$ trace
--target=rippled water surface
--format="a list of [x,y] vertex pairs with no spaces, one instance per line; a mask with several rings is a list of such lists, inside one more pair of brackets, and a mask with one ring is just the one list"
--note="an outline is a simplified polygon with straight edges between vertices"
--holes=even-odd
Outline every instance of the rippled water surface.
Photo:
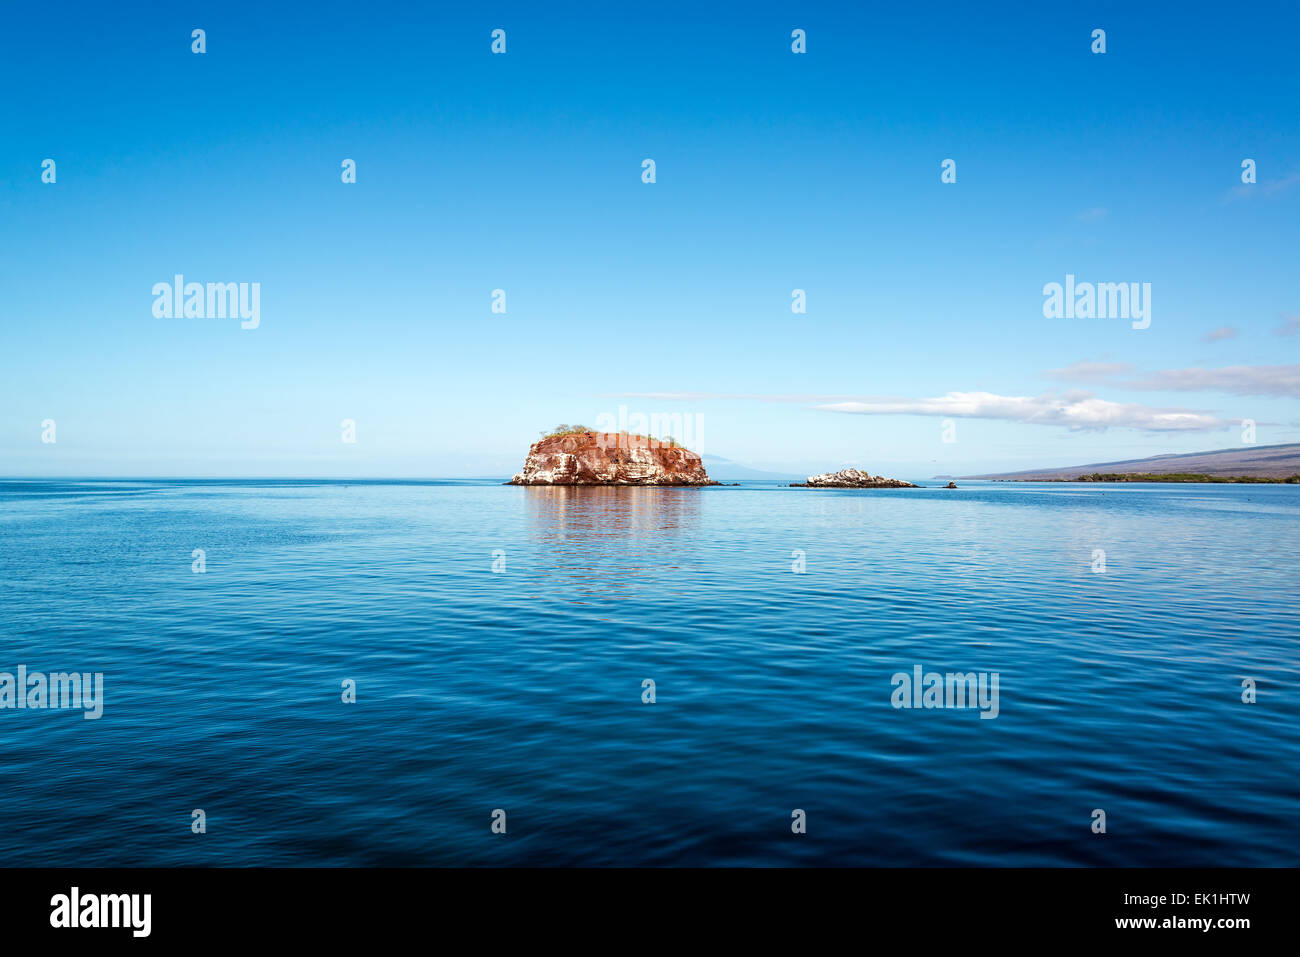
[[[947,490],[800,490],[760,484],[710,489],[542,489],[483,483],[90,482],[0,482],[0,672],[103,671],[104,716],[86,721],[78,711],[0,709],[0,852],[6,865],[402,865],[443,864],[1300,865],[1300,624],[1300,488],[1284,486],[980,485]],[[999,674],[999,715],[982,720],[977,709],[894,709],[891,675],[924,670]],[[807,834],[791,834],[792,809],[807,812]],[[194,808],[207,812],[207,834],[190,833]],[[492,810],[506,810],[507,834],[491,833]],[[1107,812],[1107,834],[1091,833],[1093,809]],[[1242,703],[1242,680],[1255,679],[1258,701]],[[356,681],[356,703],[340,701],[344,680]],[[192,572],[193,550],[206,551],[206,573]],[[655,681],[656,702],[643,704],[643,680]]]

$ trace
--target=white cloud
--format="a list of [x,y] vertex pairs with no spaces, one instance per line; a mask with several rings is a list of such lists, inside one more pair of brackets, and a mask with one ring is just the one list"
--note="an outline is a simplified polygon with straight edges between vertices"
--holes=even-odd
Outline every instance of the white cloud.
[[1101,430],[1113,427],[1131,428],[1156,432],[1213,430],[1236,424],[1237,420],[1222,420],[1204,413],[1183,409],[1158,408],[1102,400],[1088,393],[1074,393],[1063,396],[1005,396],[984,392],[950,392],[941,397],[910,400],[887,399],[835,403],[819,406],[823,410],[852,414],[875,415],[914,415],[990,419],[1033,424],[1063,426],[1075,430]]
[[[985,392],[950,392],[941,397],[916,399],[839,396],[832,395],[748,394],[693,392],[626,393],[625,397],[675,401],[742,400],[814,405],[819,410],[849,414],[874,415],[916,415],[962,418],[977,418],[1066,427],[1073,430],[1103,430],[1109,428],[1128,428],[1156,432],[1205,431],[1238,425],[1240,418],[1221,419],[1202,411],[1177,407],[1160,407],[1114,402],[1096,397],[1091,392],[1075,391],[1060,395],[1006,396]],[[1062,379],[1102,378],[1130,374],[1133,366],[1121,363],[1081,362],[1056,371]]]

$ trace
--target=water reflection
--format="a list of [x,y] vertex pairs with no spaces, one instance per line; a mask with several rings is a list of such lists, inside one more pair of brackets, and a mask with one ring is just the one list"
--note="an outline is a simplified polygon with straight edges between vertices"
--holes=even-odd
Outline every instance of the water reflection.
[[698,524],[702,490],[694,488],[612,487],[604,486],[529,486],[524,488],[530,527],[535,537],[542,541],[604,542],[610,539],[643,538],[658,538]]
[[567,584],[583,595],[600,594],[605,597],[628,598],[640,593],[646,584],[685,566],[685,553],[682,538],[689,538],[700,526],[701,488],[674,488],[583,486],[524,486],[530,535],[544,557],[540,565],[544,585]]

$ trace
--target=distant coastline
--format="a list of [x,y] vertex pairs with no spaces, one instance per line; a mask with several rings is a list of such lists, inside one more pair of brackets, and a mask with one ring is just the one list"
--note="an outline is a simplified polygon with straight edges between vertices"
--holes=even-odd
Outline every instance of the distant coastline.
[[1075,482],[1084,481],[1190,483],[1266,483],[1300,484],[1300,443],[1263,446],[1248,446],[1202,452],[1159,455],[1138,459],[1000,473],[959,476],[971,480],[1053,482]]
[[994,479],[994,481],[1016,481],[1020,482],[1037,481],[1065,483],[1115,482],[1180,483],[1189,483],[1300,484],[1300,474],[1283,477],[1257,476],[1226,476],[1190,473],[1093,473],[1068,478],[1028,479]]

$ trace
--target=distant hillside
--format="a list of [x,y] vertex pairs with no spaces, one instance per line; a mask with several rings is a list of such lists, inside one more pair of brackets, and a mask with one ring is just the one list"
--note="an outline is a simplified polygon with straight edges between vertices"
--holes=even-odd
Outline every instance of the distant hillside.
[[1195,453],[1160,455],[1139,459],[1005,473],[963,476],[968,479],[1028,481],[1068,480],[1095,473],[1134,473],[1151,474],[1192,473],[1219,477],[1242,476],[1265,478],[1283,478],[1300,473],[1300,444],[1242,447]]
[[719,481],[747,480],[752,481],[782,481],[801,480],[803,476],[795,476],[795,473],[782,473],[765,471],[751,468],[719,456],[703,455],[703,463],[710,477]]

